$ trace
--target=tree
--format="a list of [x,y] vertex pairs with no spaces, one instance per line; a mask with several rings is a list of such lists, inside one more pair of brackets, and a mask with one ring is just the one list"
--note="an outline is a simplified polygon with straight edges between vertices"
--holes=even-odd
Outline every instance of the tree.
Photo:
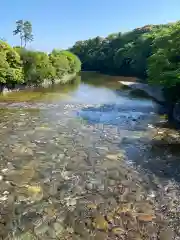
[[180,84],[180,83],[180,21],[174,24],[171,24],[161,29],[161,31],[155,31],[152,36],[153,40],[153,51],[151,56],[149,57],[148,62],[148,78],[150,83],[156,84],[160,84],[166,87],[170,88],[175,86],[176,88],[177,84]]
[[[33,41],[32,26],[31,22],[29,21],[18,20],[17,22],[16,20],[16,28],[13,32],[14,35],[20,35],[20,44],[22,48],[23,46],[23,44],[25,48],[27,44],[27,43]],[[24,40],[24,44],[23,43]]]
[[16,83],[23,83],[24,79],[22,64],[19,54],[5,42],[1,41],[0,42],[0,83],[3,84],[1,83],[8,85],[8,84],[12,85]]
[[173,113],[174,103],[179,102],[180,98],[180,21],[172,24],[165,25],[158,30],[151,33],[149,37],[153,40],[152,49],[152,54],[148,60],[148,66],[147,70],[148,76],[148,80],[150,84],[159,85],[163,87],[164,96],[169,106],[168,105],[169,112],[168,116],[170,120]]
[[27,43],[33,41],[32,26],[31,22],[30,21],[26,21],[25,20],[23,29],[24,35],[23,37],[24,41],[24,47],[26,47]]
[[147,74],[147,58],[151,55],[153,38],[150,38],[146,36],[148,33],[152,33],[155,29],[160,30],[165,26],[163,25],[146,25],[148,26],[141,27],[125,33],[114,33],[109,35],[105,38],[98,37],[90,39],[84,41],[80,41],[76,42],[74,46],[70,50],[79,57],[82,63],[82,69],[90,71],[99,71],[103,73],[108,73],[127,76],[135,76],[146,80]]
[[20,44],[22,48],[23,42],[23,24],[24,26],[23,20],[19,20],[17,21],[16,22],[16,28],[13,32],[14,35],[20,35]]
[[23,48],[18,48],[17,50],[19,53],[21,57],[21,59],[23,63],[23,67],[25,78],[25,83],[30,84],[38,84],[42,83],[45,79],[49,79],[53,81],[53,80],[55,77],[55,70],[51,63],[47,54],[43,52],[31,51],[29,51]]
[[80,71],[81,67],[81,63],[78,57],[76,56],[72,53],[68,51],[66,51],[58,50],[54,49],[49,56],[49,58],[53,66],[56,70],[56,74],[57,78],[61,78],[63,75],[68,74],[76,73]]

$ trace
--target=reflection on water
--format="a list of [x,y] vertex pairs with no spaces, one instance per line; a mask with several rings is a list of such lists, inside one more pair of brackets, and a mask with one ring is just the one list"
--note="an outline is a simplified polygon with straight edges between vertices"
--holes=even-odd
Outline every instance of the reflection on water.
[[57,85],[53,85],[47,88],[40,88],[30,89],[26,89],[22,91],[17,92],[13,92],[9,94],[5,95],[0,95],[0,101],[2,105],[2,102],[30,102],[45,101],[52,102],[50,101],[55,101],[59,99],[63,99],[69,97],[69,93],[73,92],[73,91],[77,90],[78,87],[81,81],[81,77],[79,76],[78,75],[71,84]]
[[85,239],[173,239],[173,235],[179,240],[179,220],[178,216],[179,208],[179,174],[178,159],[179,155],[178,144],[178,133],[159,126],[155,128],[153,126],[161,121],[156,112],[156,105],[150,100],[130,96],[128,91],[121,89],[118,82],[121,78],[100,75],[93,73],[82,73],[82,83],[79,78],[73,84],[42,89],[27,90],[17,93],[10,94],[6,97],[1,97],[0,124],[1,129],[0,136],[0,239]]

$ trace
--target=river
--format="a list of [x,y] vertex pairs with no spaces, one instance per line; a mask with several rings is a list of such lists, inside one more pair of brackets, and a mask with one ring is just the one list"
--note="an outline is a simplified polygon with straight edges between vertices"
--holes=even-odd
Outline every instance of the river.
[[180,239],[180,223],[179,219],[180,205],[180,163],[179,134],[175,130],[168,128],[163,117],[157,114],[157,106],[152,100],[129,94],[129,90],[121,88],[119,81],[123,78],[106,76],[95,73],[82,73],[72,84],[61,86],[56,85],[45,89],[30,89],[0,97],[0,159],[0,239],[19,239],[23,240],[40,239],[84,239],[88,240],[121,239],[135,240],[146,239],[158,239],[163,240]]

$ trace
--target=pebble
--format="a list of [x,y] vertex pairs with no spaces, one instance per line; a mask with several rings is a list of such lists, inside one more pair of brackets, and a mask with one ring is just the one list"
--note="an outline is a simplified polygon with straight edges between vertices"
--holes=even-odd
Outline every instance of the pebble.
[[102,184],[97,187],[98,191],[104,191],[105,190],[105,186]]
[[104,216],[100,215],[97,215],[95,219],[94,224],[93,224],[96,229],[100,230],[107,231],[108,227],[108,223],[105,219]]
[[118,155],[116,153],[115,155],[111,154],[110,156],[110,154],[105,157],[111,160],[117,160],[118,159]]
[[119,180],[120,176],[119,175],[119,171],[117,170],[112,170],[108,172],[108,175],[109,179],[115,180]]
[[78,201],[74,198],[70,199],[67,199],[67,203],[66,201],[67,206],[75,206],[77,202]]
[[116,181],[112,179],[109,179],[108,182],[109,186],[113,186],[116,185]]
[[36,238],[31,232],[27,232],[22,234],[16,238],[14,239],[21,240],[36,240]]
[[97,209],[97,205],[93,203],[88,203],[87,206],[88,209]]
[[70,178],[70,172],[68,171],[62,171],[61,175],[64,180],[69,180]]
[[4,195],[8,195],[10,193],[8,191],[4,191],[3,194]]
[[114,227],[113,227],[111,231],[115,234],[115,235],[120,236],[126,231],[120,227],[116,226]]
[[57,222],[56,221],[53,225],[54,229],[55,229],[56,235],[57,235],[61,234],[64,230],[64,228],[61,223]]
[[65,154],[61,153],[63,154],[59,154],[58,158],[59,156],[59,160],[62,160],[65,156]]
[[87,183],[85,187],[86,189],[91,191],[92,189],[93,191],[93,184],[91,183]]
[[140,221],[145,222],[149,222],[154,221],[152,220],[156,217],[154,215],[146,214],[139,214],[141,215],[137,216],[137,219]]
[[106,218],[109,223],[113,223],[114,219],[114,214],[112,213],[108,213],[106,216]]
[[159,239],[162,240],[170,240],[174,239],[174,234],[172,230],[170,229],[164,229],[166,230],[162,230],[160,233]]
[[153,191],[147,195],[149,196],[147,197],[153,198],[157,197],[156,196],[155,192]]
[[49,229],[49,225],[48,227],[47,223],[42,223],[42,224],[34,228],[34,231],[36,235],[42,235],[46,233]]
[[0,201],[5,201],[9,198],[6,196],[7,195],[0,197]]
[[84,223],[80,222],[75,222],[74,231],[77,235],[78,234],[86,239],[88,239],[88,236],[89,234],[86,228],[85,227]]
[[107,234],[103,232],[99,232],[99,230],[95,235],[94,240],[106,240],[107,238]]
[[2,173],[6,173],[8,170],[8,168],[3,169],[1,171]]

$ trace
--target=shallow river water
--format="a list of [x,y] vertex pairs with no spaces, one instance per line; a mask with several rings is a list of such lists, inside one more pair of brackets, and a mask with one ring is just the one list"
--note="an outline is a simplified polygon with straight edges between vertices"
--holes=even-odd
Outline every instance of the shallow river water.
[[118,81],[122,78],[105,76],[92,73],[83,73],[73,84],[62,86],[56,86],[46,89],[28,90],[10,94],[5,97],[0,97],[0,210],[0,239],[24,240],[45,239],[93,239],[97,240],[112,239],[125,239],[129,240],[152,239],[168,240],[173,239],[180,239],[180,190],[179,186],[180,176],[180,161],[179,134],[174,130],[168,128],[163,118],[157,114],[157,106],[151,100],[131,95],[127,89],[122,89]]

